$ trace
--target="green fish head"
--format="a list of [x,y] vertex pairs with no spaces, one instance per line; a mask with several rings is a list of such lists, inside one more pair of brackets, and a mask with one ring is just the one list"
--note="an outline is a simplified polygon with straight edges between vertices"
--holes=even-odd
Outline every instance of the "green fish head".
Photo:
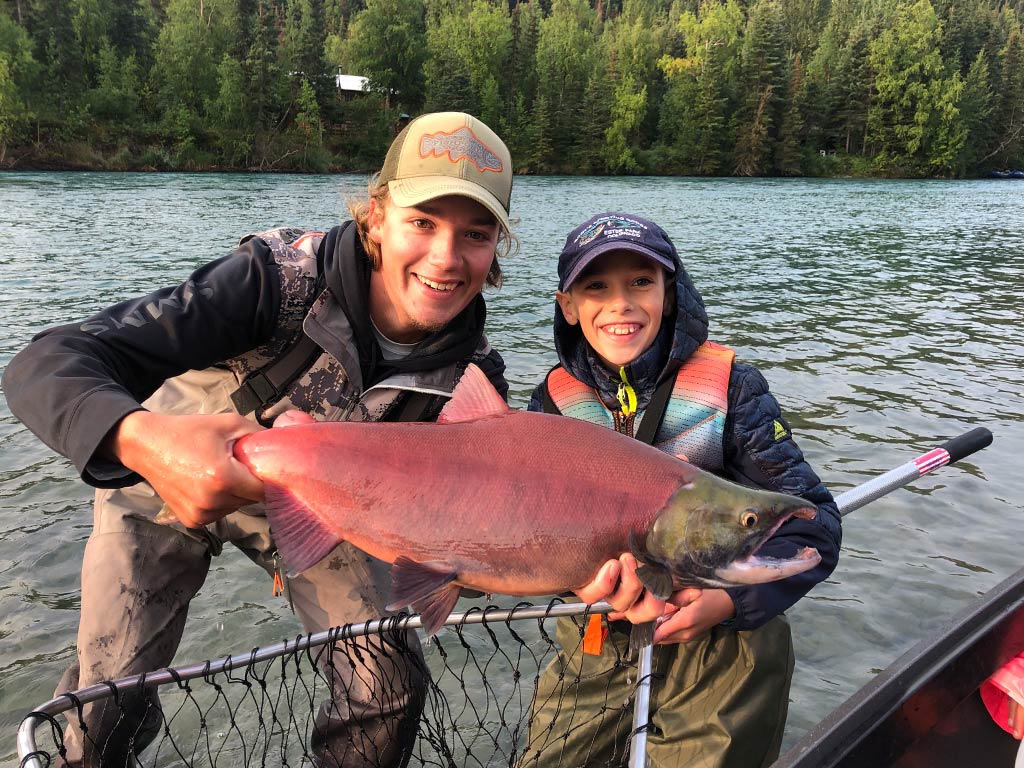
[[675,492],[648,532],[640,554],[647,563],[669,569],[675,589],[687,586],[728,586],[774,580],[806,570],[818,563],[816,550],[803,551],[791,560],[767,560],[754,557],[758,549],[789,517],[814,518],[817,510],[804,499],[780,493],[747,488],[702,471]]

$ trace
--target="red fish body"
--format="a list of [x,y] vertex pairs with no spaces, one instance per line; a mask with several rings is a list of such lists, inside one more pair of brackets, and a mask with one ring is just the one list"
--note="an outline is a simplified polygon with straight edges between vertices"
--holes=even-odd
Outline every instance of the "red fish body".
[[[612,430],[564,417],[509,410],[479,369],[469,368],[438,423],[322,423],[272,429],[243,437],[234,452],[266,485],[268,518],[283,559],[293,573],[312,566],[344,539],[381,560],[394,563],[392,603],[421,611],[428,631],[442,623],[457,598],[460,585],[486,592],[515,595],[549,595],[589,583],[605,561],[633,548],[664,586],[728,584],[731,565],[748,557],[790,514],[814,515],[802,499],[739,487]],[[814,567],[817,553],[809,549],[798,558],[743,580],[765,581]]]

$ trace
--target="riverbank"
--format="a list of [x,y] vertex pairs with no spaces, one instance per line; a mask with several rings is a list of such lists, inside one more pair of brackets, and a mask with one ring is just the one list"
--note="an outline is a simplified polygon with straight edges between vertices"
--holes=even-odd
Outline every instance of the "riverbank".
[[[393,134],[376,141],[368,135],[354,145],[350,135],[339,141],[298,145],[292,136],[283,136],[255,142],[233,162],[228,160],[214,147],[200,147],[193,143],[171,146],[157,142],[145,144],[127,142],[98,146],[82,141],[74,141],[66,144],[42,143],[8,148],[0,156],[0,171],[173,172],[222,173],[372,173],[378,170]],[[837,153],[807,153],[801,162],[804,173],[792,174],[788,178],[853,179],[952,179],[948,176],[921,174],[919,169],[911,169],[873,158]],[[517,162],[517,175],[594,176],[571,167],[538,169]],[[607,174],[611,176],[657,176],[674,177],[687,174],[669,173],[652,157],[632,174]],[[959,178],[989,178],[996,169],[980,169]],[[732,178],[743,174],[720,173],[700,175],[706,178]]]

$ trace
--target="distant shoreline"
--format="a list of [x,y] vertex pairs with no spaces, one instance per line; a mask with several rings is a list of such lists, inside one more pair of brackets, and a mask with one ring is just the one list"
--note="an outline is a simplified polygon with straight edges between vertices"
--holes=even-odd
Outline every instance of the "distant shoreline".
[[[232,165],[220,163],[197,163],[191,160],[175,163],[165,156],[165,162],[155,164],[146,161],[158,150],[150,149],[138,155],[129,154],[124,148],[105,153],[90,147],[84,152],[79,148],[74,159],[57,155],[51,151],[23,148],[8,148],[5,158],[0,159],[0,172],[79,172],[271,174],[372,174],[377,168],[349,166],[318,157],[319,162],[305,166],[300,162],[293,161],[283,165],[265,162],[259,165]],[[756,178],[893,179],[956,180],[947,176],[921,176],[899,175],[878,171],[867,173],[856,173],[844,164],[841,172],[782,176],[760,176]],[[535,173],[527,169],[520,169],[516,175],[621,176],[631,174],[611,174]],[[979,179],[1014,180],[1016,176],[996,176],[992,173],[961,177],[961,180]],[[740,175],[718,174],[700,176],[700,178],[754,178]],[[637,176],[651,176],[674,177],[680,175],[671,173],[655,174],[638,173]]]

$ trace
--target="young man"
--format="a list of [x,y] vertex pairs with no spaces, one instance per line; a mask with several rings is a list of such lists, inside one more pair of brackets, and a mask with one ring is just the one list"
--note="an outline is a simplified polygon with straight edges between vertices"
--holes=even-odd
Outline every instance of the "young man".
[[[96,487],[95,520],[83,562],[78,658],[57,687],[58,693],[170,665],[183,631],[189,602],[203,584],[212,558],[228,540],[270,572],[280,571],[272,536],[258,506],[263,485],[231,456],[233,441],[296,409],[318,420],[433,420],[468,363],[480,365],[503,395],[507,392],[503,362],[484,337],[484,283],[501,284],[497,256],[510,242],[508,215],[512,182],[510,155],[500,138],[480,121],[463,113],[435,113],[415,119],[395,139],[366,202],[351,207],[354,220],[323,233],[281,229],[247,237],[233,254],[203,266],[181,285],[111,307],[85,321],[44,331],[6,367],[3,384],[11,410],[48,445],[72,460],[86,482]],[[324,669],[334,693],[317,714],[312,746],[324,765],[402,765],[408,758],[422,705],[421,661],[416,636],[406,634],[410,653],[364,653]],[[289,598],[309,632],[383,615],[388,583],[386,566],[343,543],[319,564],[288,582]],[[157,723],[139,721],[143,709],[122,698],[120,711],[109,702],[85,707],[86,737],[74,722],[65,735],[71,765],[121,765],[152,741]],[[166,507],[180,523],[168,527],[153,520]]]
[[[562,651],[540,679],[523,765],[603,766],[622,763],[632,727],[620,708],[635,690],[635,667],[624,662],[631,624],[657,619],[653,693],[647,755],[650,766],[768,766],[779,754],[793,664],[792,640],[782,613],[835,568],[840,542],[840,518],[832,497],[805,461],[762,375],[750,365],[734,362],[733,350],[708,342],[708,320],[701,297],[690,280],[668,235],[655,223],[631,214],[607,213],[589,219],[569,234],[559,259],[553,339],[560,363],[536,390],[529,407],[602,424],[734,481],[803,497],[818,507],[816,520],[790,519],[758,554],[785,558],[804,546],[817,549],[822,559],[817,567],[782,581],[725,589],[683,589],[664,603],[643,591],[632,554],[607,563],[593,583],[576,593],[588,604],[604,598],[621,612],[605,622],[591,620],[581,644],[579,627],[571,620],[560,620],[557,632]],[[625,484],[632,482],[630,467],[611,467]]]

